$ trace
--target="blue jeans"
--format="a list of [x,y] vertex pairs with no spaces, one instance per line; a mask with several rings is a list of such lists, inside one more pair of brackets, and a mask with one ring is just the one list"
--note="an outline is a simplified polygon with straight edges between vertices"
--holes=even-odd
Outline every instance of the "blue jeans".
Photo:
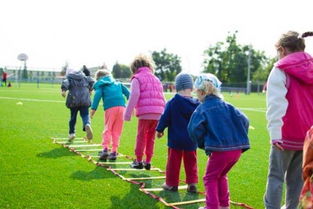
[[75,133],[75,127],[78,110],[80,113],[80,115],[82,119],[83,125],[83,131],[85,131],[85,126],[88,124],[90,124],[89,111],[89,107],[72,107],[74,108],[70,108],[71,114],[69,122],[69,134],[71,134]]

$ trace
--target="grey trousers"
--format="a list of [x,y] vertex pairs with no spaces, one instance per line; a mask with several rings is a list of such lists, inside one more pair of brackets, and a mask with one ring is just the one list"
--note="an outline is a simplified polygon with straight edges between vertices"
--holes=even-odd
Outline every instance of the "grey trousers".
[[281,209],[281,203],[283,187],[284,182],[286,182],[286,198],[285,205],[286,209],[296,209],[298,205],[300,193],[303,185],[302,174],[302,151],[294,151],[290,150],[280,151],[276,147],[272,146],[270,155],[269,170],[266,188],[264,199],[265,209]]

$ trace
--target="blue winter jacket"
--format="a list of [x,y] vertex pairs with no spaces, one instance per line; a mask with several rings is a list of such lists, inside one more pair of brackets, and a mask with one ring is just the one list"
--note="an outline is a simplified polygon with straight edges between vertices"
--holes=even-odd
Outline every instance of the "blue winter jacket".
[[192,114],[199,104],[198,100],[192,98],[184,97],[178,94],[176,94],[171,100],[167,102],[164,112],[161,117],[159,121],[158,125],[156,129],[159,132],[163,132],[168,126],[168,147],[175,149],[182,150],[192,151],[197,149],[197,144],[191,140],[188,134],[187,130],[187,126],[189,122],[190,118]]
[[204,101],[194,112],[192,116],[188,125],[188,132],[191,138],[194,142],[198,143],[198,147],[205,150],[208,155],[215,151],[223,151],[236,150],[241,149],[243,152],[250,148],[248,136],[248,132],[249,122],[247,117],[243,113],[233,106],[231,104],[227,103],[218,97],[213,95],[208,95],[210,96],[206,96]]
[[99,104],[100,99],[102,98],[104,111],[105,110],[112,107],[119,106],[124,106],[125,108],[125,100],[124,95],[128,100],[129,96],[129,91],[124,85],[119,82],[116,82],[112,76],[104,76],[99,80],[95,83],[93,87],[95,91],[95,93],[91,107],[91,109],[96,110]]

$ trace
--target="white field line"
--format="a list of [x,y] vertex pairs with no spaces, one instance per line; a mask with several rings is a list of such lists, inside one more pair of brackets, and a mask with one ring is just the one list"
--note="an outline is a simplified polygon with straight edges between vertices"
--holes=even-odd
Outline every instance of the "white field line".
[[59,100],[51,100],[35,99],[26,98],[10,97],[0,97],[0,99],[16,100],[20,101],[24,101],[37,102],[44,102],[59,103],[65,103],[65,101]]
[[241,108],[239,107],[240,110],[247,111],[261,112],[264,113],[266,112],[266,108]]
[[[44,102],[59,103],[63,103],[66,101],[58,100],[51,100],[35,99],[26,98],[10,97],[1,97],[0,95],[0,99],[16,100],[21,101],[39,102]],[[240,108],[240,107],[238,108],[245,111],[249,111],[260,112],[264,113],[266,112],[265,108]]]

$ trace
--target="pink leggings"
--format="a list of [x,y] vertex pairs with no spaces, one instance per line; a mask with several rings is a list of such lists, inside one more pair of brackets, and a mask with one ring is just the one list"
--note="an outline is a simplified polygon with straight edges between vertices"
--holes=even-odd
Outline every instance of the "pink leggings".
[[217,209],[220,207],[229,207],[229,194],[227,174],[229,171],[239,159],[241,155],[242,150],[235,150],[233,151],[213,152],[209,159],[207,163],[206,173],[203,178],[206,192],[206,209]]
[[125,107],[121,106],[116,106],[105,110],[104,117],[105,124],[104,126],[104,130],[102,134],[102,144],[104,149],[108,149],[112,142],[112,152],[117,152],[118,147],[119,145],[120,137],[122,132],[123,126],[123,117],[125,109]]
[[136,144],[135,151],[136,159],[139,163],[143,160],[143,156],[145,153],[146,157],[146,158],[145,162],[150,163],[153,155],[154,147],[155,134],[156,130],[155,131],[158,121],[159,120],[149,120],[139,119],[138,126]]

